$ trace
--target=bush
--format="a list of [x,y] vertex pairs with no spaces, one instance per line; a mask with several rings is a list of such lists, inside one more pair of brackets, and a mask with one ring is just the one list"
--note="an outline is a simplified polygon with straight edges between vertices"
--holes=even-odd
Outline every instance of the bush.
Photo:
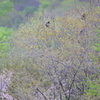
[[[9,41],[11,33],[12,35],[13,30],[6,27],[0,27],[0,65],[2,68],[5,67],[5,56],[7,55],[7,51],[10,44]],[[1,71],[1,67],[0,69]]]

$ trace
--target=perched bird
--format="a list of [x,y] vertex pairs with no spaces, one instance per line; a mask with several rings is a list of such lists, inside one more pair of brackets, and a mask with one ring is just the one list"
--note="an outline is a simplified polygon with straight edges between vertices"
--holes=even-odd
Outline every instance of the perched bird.
[[50,26],[50,21],[46,22],[45,26],[48,27]]
[[86,16],[84,12],[81,16],[81,19],[84,20],[85,20]]
[[83,35],[85,31],[85,29],[83,29],[80,31],[80,35]]

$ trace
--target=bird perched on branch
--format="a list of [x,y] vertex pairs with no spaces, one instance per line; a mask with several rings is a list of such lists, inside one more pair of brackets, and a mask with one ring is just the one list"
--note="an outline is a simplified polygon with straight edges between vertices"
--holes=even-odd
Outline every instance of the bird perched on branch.
[[85,31],[85,29],[83,29],[80,31],[80,35],[83,35]]
[[45,26],[48,27],[50,26],[50,21],[46,22]]
[[84,12],[81,16],[81,19],[84,20],[85,20],[86,16]]

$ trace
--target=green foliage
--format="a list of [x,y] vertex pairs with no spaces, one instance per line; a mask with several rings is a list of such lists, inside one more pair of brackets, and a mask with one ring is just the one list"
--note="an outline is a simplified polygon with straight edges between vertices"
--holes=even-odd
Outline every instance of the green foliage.
[[10,11],[11,11],[12,7],[13,7],[13,3],[9,0],[4,0],[0,1],[0,17],[4,15]]
[[11,36],[12,30],[13,29],[9,29],[5,27],[0,27],[0,57],[2,57],[7,53],[5,53],[7,49],[7,48],[9,45],[10,44],[6,42],[9,38],[10,34]]
[[[99,93],[100,95],[100,78],[97,78],[96,75],[97,74],[93,75],[87,78],[86,87],[87,85],[88,89],[85,89],[84,99],[85,98],[87,100],[98,100],[100,98]],[[97,42],[95,44],[94,48],[95,50],[100,52],[100,30],[97,30],[98,34],[97,35],[98,39],[97,37]],[[91,61],[94,63],[99,63],[99,57],[98,56],[90,55]],[[99,67],[98,67],[97,68],[99,71],[100,69]],[[97,76],[99,77],[98,74]],[[96,66],[95,65],[95,67],[96,67]],[[96,78],[93,78],[94,77]]]
[[100,86],[99,82],[100,84],[100,79],[92,80],[88,79],[87,82],[88,89],[83,92],[85,92],[84,97],[86,100],[88,97],[88,100],[92,99],[90,100],[96,100],[94,98],[96,97],[97,99],[100,93]]
[[28,6],[24,9],[23,13],[24,11],[25,15],[33,14],[35,10],[36,12],[37,8],[36,7]]
[[98,59],[96,56],[90,55],[91,60],[90,58],[90,60],[95,63],[97,63]]
[[74,2],[74,0],[63,0],[62,5],[70,4]]
[[100,44],[94,44],[98,47],[94,47],[95,50],[100,51]]
[[97,51],[100,51],[100,30],[97,30],[98,34],[97,33],[98,37],[98,41],[99,42],[95,43],[95,47],[93,48]]
[[40,3],[39,10],[40,11],[42,11],[43,10],[50,5],[50,4],[49,0],[38,0],[41,4]]
[[97,7],[100,9],[100,6]]

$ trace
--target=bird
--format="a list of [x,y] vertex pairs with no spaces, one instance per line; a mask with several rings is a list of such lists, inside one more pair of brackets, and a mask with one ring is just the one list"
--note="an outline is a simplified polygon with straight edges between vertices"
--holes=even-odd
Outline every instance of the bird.
[[81,16],[81,19],[84,20],[85,20],[86,16],[84,12]]
[[50,26],[50,21],[46,22],[45,26],[48,27]]
[[80,35],[83,35],[85,31],[85,29],[83,29],[80,31]]

